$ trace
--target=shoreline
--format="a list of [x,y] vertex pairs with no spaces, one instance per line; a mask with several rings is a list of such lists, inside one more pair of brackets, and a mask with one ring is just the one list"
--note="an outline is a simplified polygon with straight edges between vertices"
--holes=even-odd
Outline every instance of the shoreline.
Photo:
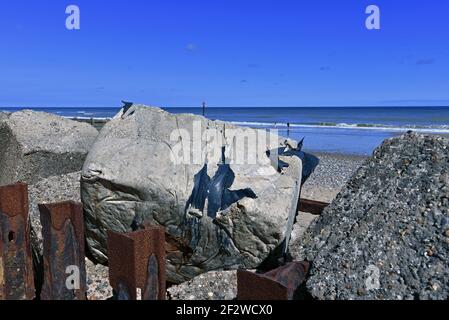
[[[370,156],[338,152],[331,152],[317,151],[305,149],[305,151],[313,154],[320,159],[320,164],[303,187],[302,194],[302,198],[331,203],[341,189],[365,161]],[[72,120],[89,123],[99,131],[110,119],[81,118],[72,118]]]

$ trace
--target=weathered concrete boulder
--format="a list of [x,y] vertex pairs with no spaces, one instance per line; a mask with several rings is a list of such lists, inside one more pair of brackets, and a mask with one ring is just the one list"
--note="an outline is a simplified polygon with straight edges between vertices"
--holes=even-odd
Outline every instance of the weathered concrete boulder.
[[0,112],[0,122],[7,119],[9,115],[9,113],[5,112]]
[[[107,262],[107,231],[128,232],[150,225],[162,225],[167,231],[168,265],[168,280],[174,283],[181,283],[207,271],[242,268],[255,268],[277,250],[282,251],[289,239],[296,212],[303,170],[308,177],[317,163],[317,159],[300,151],[298,146],[281,147],[284,140],[265,131],[239,128],[226,123],[192,115],[174,115],[157,108],[135,105],[127,108],[104,127],[86,159],[82,175],[82,193],[86,222],[87,241],[93,255],[100,262]],[[259,139],[257,150],[247,153],[259,156],[257,163],[233,161],[248,149],[253,150],[249,144],[241,151],[242,137],[258,135],[268,137],[272,143]],[[223,163],[223,151],[232,164]],[[280,155],[276,155],[277,148],[281,149]]]
[[170,300],[233,300],[237,298],[237,271],[212,271],[198,276],[191,280],[170,288],[168,290],[168,296]]
[[88,124],[77,122],[47,113],[26,110],[5,115],[0,113],[0,185],[12,184],[19,181],[29,184],[30,216],[32,227],[32,239],[34,248],[38,254],[42,252],[42,245],[40,217],[37,205],[41,203],[48,203],[69,200],[80,201],[80,172],[86,156],[98,134],[97,130]]
[[73,172],[80,171],[85,158],[98,133],[92,126],[67,119],[51,114],[26,110],[10,114],[0,122],[0,185],[21,181],[30,184],[38,183],[41,179]]
[[307,285],[308,290],[315,299],[448,299],[449,295],[449,140],[439,137],[410,134],[387,140],[361,168],[334,201],[307,231],[294,252],[296,259],[312,261],[312,267]]

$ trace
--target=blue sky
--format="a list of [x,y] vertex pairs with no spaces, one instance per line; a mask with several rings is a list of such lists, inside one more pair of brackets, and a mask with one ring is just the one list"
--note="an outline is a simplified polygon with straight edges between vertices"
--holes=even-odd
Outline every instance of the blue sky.
[[[121,99],[165,107],[198,106],[204,100],[211,106],[344,106],[449,105],[449,0],[307,0],[178,0],[71,0],[0,0],[0,107],[115,107]],[[366,30],[365,25],[365,8],[371,4],[379,5],[381,12],[381,30]],[[81,30],[65,29],[66,7],[71,4],[78,5],[81,11]]]

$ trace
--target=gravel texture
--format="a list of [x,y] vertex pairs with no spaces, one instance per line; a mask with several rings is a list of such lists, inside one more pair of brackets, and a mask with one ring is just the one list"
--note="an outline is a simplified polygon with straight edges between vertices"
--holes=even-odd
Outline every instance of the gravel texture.
[[367,157],[351,155],[336,154],[330,153],[314,153],[320,160],[320,164],[303,187],[302,193],[302,197],[312,200],[327,202],[331,203],[337,195],[351,177],[363,164],[366,161]]
[[4,112],[0,112],[0,121],[7,120],[7,117],[8,119],[10,113]]
[[291,238],[290,246],[297,247],[302,240],[302,238],[308,228],[319,216],[308,213],[300,212],[299,211],[296,222],[294,225],[292,233]]
[[[42,254],[42,236],[41,232],[42,228],[40,221],[40,215],[37,205],[41,204],[57,202],[69,200],[80,202],[80,172],[65,174],[67,175],[56,176],[44,179],[37,183],[29,186],[30,212],[30,216],[32,223],[32,240],[34,249],[38,249],[39,255],[36,259],[40,259],[40,254]],[[111,298],[113,294],[112,289],[109,284],[109,268],[99,264],[95,264],[86,257],[86,268],[88,289],[87,294],[89,300],[106,300]]]
[[[363,164],[367,158],[360,156],[326,153],[320,153],[316,154],[320,159],[320,164],[303,187],[301,198],[331,203],[347,182],[352,176]],[[318,217],[309,213],[299,212],[292,233],[290,245],[293,251],[298,247],[306,230]]]
[[19,181],[29,184],[34,184],[46,178],[65,174],[80,171],[89,150],[98,135],[97,130],[88,124],[74,121],[48,113],[26,110],[10,114],[4,119],[0,119],[0,184],[10,184]]
[[110,300],[113,296],[113,290],[109,283],[109,268],[100,264],[94,264],[93,262],[86,258],[86,264],[87,282],[88,290],[87,292],[88,300]]
[[351,179],[332,204],[308,229],[299,246],[292,250],[296,258],[313,262],[307,288],[314,298],[323,299],[449,299],[449,141],[441,137],[410,134],[387,140]]
[[172,287],[168,289],[168,295],[171,300],[234,300],[237,295],[237,271],[212,271],[196,277],[190,281]]
[[73,201],[80,202],[80,172],[71,173],[47,178],[41,180],[33,185],[29,185],[29,197],[30,217],[32,228],[32,236],[33,248],[38,250],[41,255],[43,251],[42,236],[42,226],[40,220],[40,213],[38,208],[38,204],[42,204],[55,203],[65,201]]

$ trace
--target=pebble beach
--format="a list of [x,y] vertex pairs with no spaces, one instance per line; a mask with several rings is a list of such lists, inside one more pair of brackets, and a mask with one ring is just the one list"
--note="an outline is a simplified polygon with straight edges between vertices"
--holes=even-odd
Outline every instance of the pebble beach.
[[314,153],[320,160],[320,164],[310,178],[303,186],[302,197],[312,200],[331,203],[341,189],[358,169],[361,167],[368,157],[333,153]]

